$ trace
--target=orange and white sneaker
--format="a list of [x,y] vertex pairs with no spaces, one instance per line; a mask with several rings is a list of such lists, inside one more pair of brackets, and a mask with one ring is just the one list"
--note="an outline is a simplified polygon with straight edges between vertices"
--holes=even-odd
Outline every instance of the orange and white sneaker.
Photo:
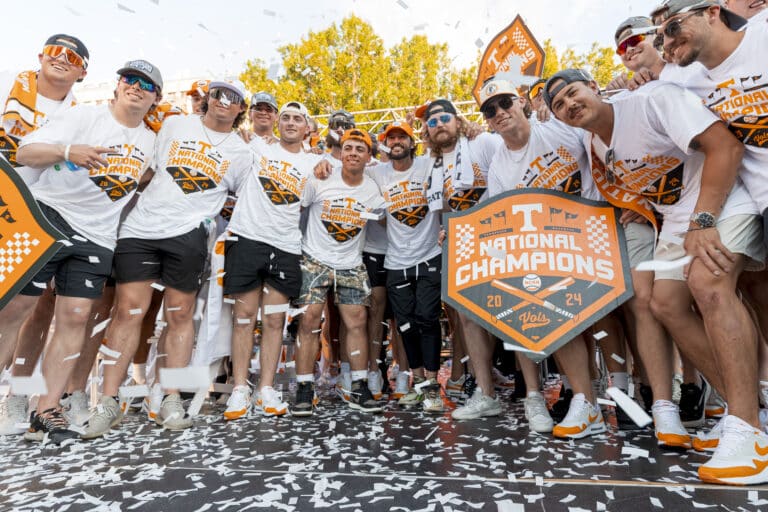
[[697,452],[712,451],[717,449],[721,437],[722,437],[724,421],[727,416],[723,416],[707,433],[700,433],[692,439],[692,446]]
[[339,396],[345,403],[349,403],[351,399],[351,393],[352,383],[351,374],[348,372],[342,372],[340,377],[337,382],[336,387],[336,391]]
[[368,372],[368,377],[367,384],[370,392],[375,400],[380,400],[383,395],[382,389],[383,383],[381,372],[377,368],[377,370]]
[[463,387],[466,380],[466,376],[462,375],[458,380],[453,380],[449,378],[446,381],[445,387],[445,391],[446,395],[450,398],[457,399],[462,398],[463,392]]
[[495,388],[501,390],[507,389],[511,389],[515,387],[515,381],[511,379],[504,375],[501,371],[494,367],[493,366],[492,371],[493,384]]
[[[705,406],[705,414],[706,418],[721,418],[727,414],[727,408],[724,401],[713,387],[710,394],[710,395]],[[762,385],[761,387],[761,396],[763,396]]]
[[606,431],[606,426],[599,406],[594,406],[587,401],[583,393],[578,393],[573,397],[567,414],[561,422],[555,425],[552,432],[555,437],[562,438],[569,438],[578,439]]
[[396,384],[394,392],[391,393],[391,398],[398,400],[408,394],[410,390],[410,374],[405,372],[399,372],[395,378]]
[[155,383],[150,389],[150,394],[143,399],[142,404],[142,411],[146,413],[149,421],[154,423],[160,410],[163,398],[163,392],[159,383]]
[[256,407],[263,415],[270,416],[281,416],[286,414],[288,410],[288,404],[282,400],[282,393],[280,393],[270,386],[265,386],[260,389],[259,394],[256,400]]
[[708,483],[735,485],[749,485],[762,484],[768,482],[768,435],[733,415],[727,415],[723,421],[723,432],[718,446],[710,460],[698,468],[698,475],[701,480]]
[[252,405],[250,387],[245,385],[234,386],[232,393],[227,402],[227,408],[223,413],[225,420],[235,420],[245,416],[249,413]]
[[656,400],[652,407],[652,412],[655,429],[655,434],[659,446],[679,448],[691,448],[691,437],[682,424],[680,417],[678,406],[671,402],[666,400]]

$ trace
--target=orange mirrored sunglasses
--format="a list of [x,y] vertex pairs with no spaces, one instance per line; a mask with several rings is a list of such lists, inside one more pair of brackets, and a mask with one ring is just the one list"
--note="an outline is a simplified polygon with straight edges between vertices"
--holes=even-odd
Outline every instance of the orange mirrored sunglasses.
[[85,62],[83,58],[71,49],[63,46],[55,45],[46,45],[43,49],[42,53],[56,60],[60,55],[64,54],[67,62],[72,65],[84,68]]

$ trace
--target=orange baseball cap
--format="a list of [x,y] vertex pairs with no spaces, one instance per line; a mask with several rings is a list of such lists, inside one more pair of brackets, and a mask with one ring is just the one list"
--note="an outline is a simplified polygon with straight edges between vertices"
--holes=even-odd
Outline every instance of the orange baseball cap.
[[414,139],[414,135],[412,127],[408,123],[400,121],[395,121],[392,123],[388,124],[386,128],[377,137],[380,142],[383,142],[391,131],[399,129],[404,132],[412,139]]
[[193,82],[190,88],[186,93],[187,96],[191,96],[196,95],[203,96],[208,93],[209,88],[210,80],[198,80]]
[[366,144],[371,151],[373,144],[369,134],[366,131],[354,128],[345,131],[341,139],[342,146],[347,140],[357,140],[362,142]]

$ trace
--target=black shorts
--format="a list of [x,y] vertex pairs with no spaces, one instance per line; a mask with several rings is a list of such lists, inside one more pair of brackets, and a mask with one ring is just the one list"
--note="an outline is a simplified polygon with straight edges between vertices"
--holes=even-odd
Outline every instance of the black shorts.
[[160,281],[163,285],[180,291],[193,292],[200,289],[208,251],[207,246],[208,235],[206,227],[202,224],[190,232],[174,237],[154,240],[134,238],[123,238],[118,240],[115,252],[115,278],[118,283],[145,281]]
[[363,252],[362,256],[367,272],[371,288],[378,287],[386,287],[387,275],[387,271],[384,267],[385,254]]
[[50,223],[69,239],[71,245],[62,247],[20,292],[20,294],[30,296],[40,296],[51,279],[55,277],[55,291],[58,296],[96,299],[101,297],[105,281],[111,273],[113,256],[113,251],[86,239],[69,225],[56,210],[42,203],[38,203],[43,213]]
[[225,241],[225,257],[224,294],[238,294],[248,292],[267,284],[289,298],[297,298],[301,292],[302,276],[300,267],[301,255],[289,253],[262,242],[254,241],[238,235],[233,235],[230,240]]

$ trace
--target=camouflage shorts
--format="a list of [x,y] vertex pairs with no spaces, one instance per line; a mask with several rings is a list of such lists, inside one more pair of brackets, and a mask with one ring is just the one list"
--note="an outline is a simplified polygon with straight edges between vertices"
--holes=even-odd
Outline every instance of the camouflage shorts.
[[329,290],[333,288],[335,304],[358,305],[370,306],[370,287],[366,268],[363,264],[353,269],[336,270],[304,254],[301,263],[302,283],[300,296],[295,302],[302,305],[307,304],[320,304],[325,302]]

